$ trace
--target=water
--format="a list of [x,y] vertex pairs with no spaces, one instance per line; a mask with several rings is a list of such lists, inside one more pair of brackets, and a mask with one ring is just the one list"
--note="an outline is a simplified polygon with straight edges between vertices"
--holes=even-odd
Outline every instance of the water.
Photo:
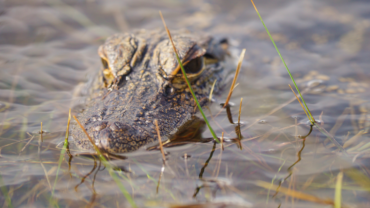
[[[291,81],[250,2],[246,1],[175,1],[171,0],[155,1],[100,1],[96,0],[76,1],[3,1],[0,5],[0,183],[1,188],[0,207],[126,207],[130,205],[107,170],[99,161],[85,155],[71,144],[71,158],[66,153],[57,177],[58,162],[64,140],[69,108],[75,113],[78,106],[83,106],[81,95],[75,92],[100,68],[100,60],[97,54],[97,47],[111,34],[136,28],[155,28],[163,27],[157,11],[161,10],[170,29],[182,28],[205,31],[217,37],[227,37],[236,48],[247,50],[238,82],[231,100],[235,104],[231,109],[233,120],[237,121],[240,99],[243,98],[241,125],[230,124],[224,110],[211,123],[217,134],[225,133],[224,151],[212,142],[194,143],[167,148],[167,166],[162,166],[161,152],[141,150],[123,155],[127,158],[111,161],[119,178],[138,207],[180,207],[197,204],[201,207],[331,207],[338,176],[343,172],[342,203],[350,207],[368,207],[370,203],[369,156],[369,83],[370,75],[368,71],[370,50],[370,4],[366,1],[334,1],[302,0],[256,1],[257,6],[304,95],[311,112],[320,125],[334,136],[334,142],[315,128],[306,139],[302,139],[310,130],[306,117],[288,86]],[[215,116],[221,109],[218,104],[224,102],[228,90],[214,97],[216,101],[206,113]],[[211,137],[209,131],[205,130],[203,138]],[[42,141],[39,133],[42,121],[43,127]],[[243,139],[237,141],[239,128]],[[313,199],[296,192],[318,197]]]

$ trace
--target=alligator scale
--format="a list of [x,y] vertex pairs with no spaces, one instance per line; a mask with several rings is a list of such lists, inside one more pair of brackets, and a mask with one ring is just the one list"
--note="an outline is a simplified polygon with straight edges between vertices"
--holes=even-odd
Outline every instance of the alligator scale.
[[[141,30],[130,34],[116,34],[108,38],[104,44],[99,48],[98,52],[103,64],[103,68],[94,78],[88,88],[89,94],[88,101],[83,111],[77,116],[92,139],[99,148],[112,153],[120,153],[133,151],[146,144],[157,140],[157,135],[154,120],[157,119],[161,136],[168,139],[182,126],[193,118],[198,109],[190,92],[178,64],[171,44],[165,30]],[[216,40],[208,35],[191,33],[187,31],[172,31],[172,37],[194,91],[201,105],[207,105],[209,93],[213,83],[217,80],[215,88],[216,93],[225,74],[224,61],[228,54],[228,44],[226,40]],[[82,149],[93,149],[92,145],[81,128],[75,125],[72,130],[72,136],[77,146]]]

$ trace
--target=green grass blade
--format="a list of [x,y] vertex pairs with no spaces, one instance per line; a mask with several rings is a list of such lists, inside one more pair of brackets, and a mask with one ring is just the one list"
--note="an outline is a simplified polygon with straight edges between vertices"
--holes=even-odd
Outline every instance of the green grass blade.
[[98,155],[103,164],[107,169],[109,173],[112,178],[116,183],[120,190],[132,207],[136,208],[137,206],[133,199],[132,198],[129,193],[121,182],[118,176],[114,171],[112,166],[105,158],[102,153],[92,140],[90,136],[88,134],[85,129],[79,121],[74,115],[73,117],[86,135],[90,141]]
[[192,95],[197,105],[199,110],[203,117],[214,139],[219,143],[221,143],[220,142],[211,126],[207,118],[204,113],[200,104],[194,92],[188,79],[182,63],[177,53],[175,53],[176,55],[177,60],[180,66],[185,79]]
[[70,108],[69,113],[67,125],[67,128],[65,137],[65,141],[62,149],[60,155],[58,163],[57,171],[56,172],[56,177],[53,186],[51,197],[52,199],[55,189],[58,178],[58,175],[60,170],[61,164],[63,160],[65,152],[66,152],[68,145],[69,129],[70,122],[71,118],[71,110]]
[[309,119],[311,122],[313,124],[315,120],[314,119],[309,110],[307,105],[306,104],[300,91],[298,88],[297,84],[295,83],[294,79],[289,70],[286,63],[285,62],[281,54],[272,37],[262,18],[257,9],[253,1],[254,0],[251,0],[252,3],[255,9],[255,10],[261,21],[274,46],[285,67],[288,72],[289,75],[292,81],[295,86],[295,87],[299,94],[306,109],[309,114]]
[[286,161],[285,159],[279,168],[277,172],[273,178],[271,182],[271,186],[268,190],[266,202],[267,205],[269,200],[270,190],[271,190],[278,173],[280,172]]
[[341,204],[342,198],[341,196],[342,186],[343,172],[339,172],[337,176],[337,178],[335,190],[335,191],[334,208],[341,208]]
[[0,184],[2,193],[7,203],[8,207],[12,208],[13,207],[11,201],[11,199],[8,193],[7,188],[6,188],[2,178],[2,176],[0,173]]
[[185,71],[182,63],[178,55],[177,50],[172,40],[172,38],[168,29],[166,25],[163,17],[161,12],[159,12],[163,22],[165,28],[168,34],[170,40],[172,44],[176,57],[177,60],[180,66],[182,72],[184,76],[186,82],[193,97],[201,114],[205,121],[215,141],[217,141],[219,144],[220,142],[217,137],[208,120],[205,115],[199,102],[194,92],[188,79],[187,75]]
[[104,158],[104,165],[106,165],[106,167],[110,167],[108,169],[108,171],[110,175],[116,183],[118,186],[120,190],[123,194],[130,204],[131,206],[136,208],[137,206],[136,204],[129,193],[121,182],[119,178],[110,165],[111,164],[107,165],[108,163],[103,156],[100,158]]

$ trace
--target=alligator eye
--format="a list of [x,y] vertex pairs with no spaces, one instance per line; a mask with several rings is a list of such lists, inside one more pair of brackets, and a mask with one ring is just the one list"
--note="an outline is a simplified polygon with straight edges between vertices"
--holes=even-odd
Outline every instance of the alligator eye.
[[216,58],[213,54],[209,53],[205,53],[204,56],[204,58],[209,59],[216,59]]
[[206,53],[203,57],[204,57],[204,64],[206,65],[218,63],[219,61],[214,55],[210,53]]
[[194,59],[193,59],[184,66],[185,72],[190,74],[194,74],[198,73],[202,70],[203,66],[203,57],[198,57]]

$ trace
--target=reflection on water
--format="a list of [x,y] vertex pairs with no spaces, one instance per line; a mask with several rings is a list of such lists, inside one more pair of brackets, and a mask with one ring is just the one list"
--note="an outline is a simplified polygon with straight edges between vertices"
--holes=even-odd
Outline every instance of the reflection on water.
[[[369,85],[370,75],[368,71],[370,50],[370,3],[361,0],[353,1],[285,0],[271,1],[263,0],[255,2],[281,52],[294,76],[313,115],[325,131],[309,127],[307,118],[288,86],[291,81],[249,1],[180,1],[174,0],[152,1],[139,0],[109,1],[92,0],[72,1],[66,0],[32,1],[0,0],[0,207],[128,207],[134,203],[139,207],[183,207],[187,205],[198,207],[326,207],[333,203],[338,181],[342,181],[342,206],[369,207],[370,174],[369,167],[370,146],[368,132],[370,125]],[[162,12],[170,29],[185,28],[195,31],[204,31],[220,38],[225,37],[238,49],[246,48],[245,59],[231,101],[234,105],[222,110],[218,104],[224,102],[228,92],[213,96],[217,102],[205,110],[217,135],[223,138],[223,147],[211,140],[212,136],[201,121],[185,130],[176,142],[167,144],[165,166],[155,143],[128,154],[109,156],[108,161],[120,182],[113,180],[111,173],[94,152],[80,152],[70,140],[70,151],[63,156],[59,167],[59,159],[64,140],[69,107],[75,113],[82,109],[85,95],[83,85],[101,68],[97,48],[111,34],[138,28],[150,28],[163,27],[157,11]],[[239,122],[239,102],[242,97],[243,101]]]

